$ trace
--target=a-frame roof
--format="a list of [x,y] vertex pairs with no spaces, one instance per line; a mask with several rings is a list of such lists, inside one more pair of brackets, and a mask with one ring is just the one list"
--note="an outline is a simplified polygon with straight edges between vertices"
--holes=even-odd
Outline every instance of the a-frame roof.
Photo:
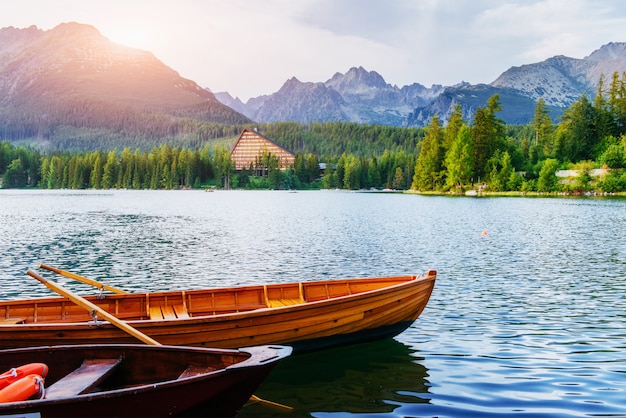
[[231,158],[235,164],[235,169],[239,170],[247,168],[251,165],[256,164],[258,158],[264,151],[277,156],[281,169],[286,168],[293,164],[295,160],[295,155],[268,138],[254,130],[246,128],[245,127],[231,150]]
[[235,149],[246,133],[251,133],[268,142],[276,147],[281,149],[286,152],[292,154],[290,151],[279,145],[270,139],[253,129],[248,128],[244,128],[238,139],[232,148],[231,153]]

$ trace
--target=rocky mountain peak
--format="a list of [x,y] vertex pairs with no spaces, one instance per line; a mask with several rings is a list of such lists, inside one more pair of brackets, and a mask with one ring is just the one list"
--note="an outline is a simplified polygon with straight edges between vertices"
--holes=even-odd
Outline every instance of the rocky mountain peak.
[[[201,88],[190,80],[182,79],[177,72],[166,66],[150,52],[113,43],[103,36],[92,26],[72,22],[61,24],[47,31],[27,29],[19,35],[13,34],[12,38],[19,37],[22,41],[22,47],[18,50],[12,49],[10,54],[2,56],[4,67],[3,79],[5,83],[0,83],[0,90],[11,95],[22,95],[26,93],[34,99],[38,95],[55,91],[70,91],[76,95],[102,99],[115,96],[117,101],[128,101],[153,105],[153,99],[169,99],[174,103],[185,96],[185,103],[213,98],[212,94]],[[0,52],[7,51],[3,37],[0,37]],[[23,90],[20,85],[28,88]]]
[[584,59],[591,61],[600,61],[623,60],[626,55],[626,42],[611,42],[594,51],[587,57]]
[[51,37],[55,37],[69,39],[78,39],[82,41],[93,39],[99,39],[103,36],[96,28],[91,25],[74,22],[66,22],[58,25],[46,33]]
[[61,24],[50,30],[42,31],[33,26],[26,29],[5,28],[0,30],[0,115],[6,115],[0,122],[11,127],[20,125],[23,120],[32,121],[32,132],[42,129],[53,132],[57,124],[103,127],[97,122],[105,120],[107,125],[119,127],[110,113],[142,115],[137,117],[155,118],[147,114],[167,115],[174,120],[178,115],[193,116],[200,120],[215,122],[238,121],[245,123],[248,119],[217,101],[213,94],[203,89],[194,82],[183,78],[174,70],[166,66],[151,53],[111,42],[92,26],[72,22]]
[[[558,55],[537,63],[511,67],[490,84],[471,85],[465,82],[452,86],[433,85],[429,89],[418,83],[400,87],[389,85],[379,73],[360,67],[352,67],[344,74],[337,72],[324,83],[302,83],[294,78],[289,79],[279,92],[250,101],[238,109],[251,118],[260,122],[278,121],[285,112],[277,109],[284,103],[290,103],[289,120],[300,121],[323,120],[342,120],[361,123],[402,126],[424,126],[436,112],[445,122],[457,102],[462,105],[464,117],[470,120],[477,108],[485,105],[489,97],[496,93],[500,96],[503,108],[502,118],[509,123],[521,124],[526,123],[532,118],[536,101],[540,98],[544,99],[553,119],[557,119],[563,111],[585,93],[590,97],[594,96],[601,76],[608,78],[616,71],[622,73],[626,68],[626,43],[617,42],[605,45],[583,59]],[[321,108],[332,109],[333,117],[321,113]],[[334,99],[320,101],[322,97]]]
[[22,42],[27,41],[36,37],[40,35],[43,31],[39,29],[34,25],[30,26],[30,27],[23,29],[16,28],[12,26],[6,27],[0,29],[0,48],[10,47],[12,43],[17,42]]
[[387,84],[381,75],[374,71],[368,71],[361,66],[350,68],[346,74],[337,73],[324,84],[340,93],[355,93],[359,91],[375,88],[387,88]]
[[283,91],[297,89],[301,88],[305,83],[302,82],[294,76],[287,80],[281,87],[280,91]]
[[337,92],[327,87],[322,82],[301,82],[296,77],[292,77],[283,84],[279,91],[258,101],[250,99],[247,104],[246,113],[251,119],[262,122],[297,121],[305,123],[315,121],[336,121],[347,120],[342,110],[343,99]]
[[329,89],[323,83],[319,82],[302,82],[295,77],[292,77],[284,83],[277,93],[283,97],[287,97],[288,95],[301,94],[311,97],[314,95],[323,95],[328,94]]
[[41,42],[46,45],[49,50],[54,52],[55,59],[65,55],[65,59],[81,61],[83,66],[94,65],[100,67],[105,66],[118,65],[122,63],[128,63],[132,65],[163,65],[151,52],[111,42],[105,37],[93,26],[72,22],[70,23],[63,23],[50,30],[43,33]]
[[325,82],[301,82],[295,77],[288,79],[278,91],[270,95],[253,98],[244,104],[225,93],[216,94],[217,99],[258,122],[272,122],[284,120],[305,122],[314,121],[346,121],[396,126],[402,125],[406,118],[415,107],[427,105],[445,89],[440,85],[433,85],[430,89],[418,83],[400,87],[389,85],[377,71],[369,71],[360,66],[351,68],[344,74],[338,72]]
[[607,79],[616,71],[620,72],[626,69],[626,43],[611,43],[601,47],[585,58],[580,59],[559,55],[547,59],[541,62],[511,68],[499,76],[491,85],[492,87],[509,88],[517,91],[522,95],[535,101],[541,97],[545,100],[546,104],[560,108],[565,108],[578,99],[585,92],[590,96],[595,95],[600,78],[603,74]]
[[40,37],[43,32],[34,25],[26,29],[19,29],[11,26],[0,29],[0,68],[2,68],[7,62],[11,60],[10,56],[14,53],[18,53],[34,40]]

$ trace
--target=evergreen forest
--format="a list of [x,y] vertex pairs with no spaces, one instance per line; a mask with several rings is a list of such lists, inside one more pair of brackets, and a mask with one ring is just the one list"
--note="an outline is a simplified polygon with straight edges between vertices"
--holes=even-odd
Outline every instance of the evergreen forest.
[[[219,126],[209,135],[200,131],[194,143],[163,142],[149,149],[124,146],[123,138],[107,140],[118,148],[95,150],[42,151],[33,145],[17,145],[0,137],[0,174],[3,188],[78,189],[170,189],[189,188],[304,189],[334,188],[351,190],[372,189],[410,190],[425,193],[463,193],[471,189],[497,193],[523,192],[583,194],[588,193],[626,193],[626,73],[614,73],[609,80],[601,77],[598,89],[591,99],[584,95],[567,109],[558,121],[553,121],[543,99],[537,100],[533,118],[528,125],[507,125],[497,117],[502,108],[498,94],[492,96],[484,106],[476,109],[471,120],[464,120],[458,104],[445,124],[436,115],[425,128],[405,128],[340,122],[284,123]],[[280,171],[275,155],[260,155],[256,165],[235,174],[230,156],[230,147],[244,127],[255,127],[266,137],[296,154],[295,164],[288,170]],[[556,175],[563,170],[572,170],[565,178]],[[215,140],[215,132],[222,132],[221,139]]]

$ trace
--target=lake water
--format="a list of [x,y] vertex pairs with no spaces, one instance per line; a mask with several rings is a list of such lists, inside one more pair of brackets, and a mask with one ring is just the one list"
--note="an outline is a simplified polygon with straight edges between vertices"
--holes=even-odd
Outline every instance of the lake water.
[[[0,191],[0,293],[4,299],[48,295],[50,291],[24,273],[42,262],[133,291],[194,288],[335,278],[411,274],[437,269],[438,278],[433,295],[423,314],[408,330],[392,340],[356,345],[289,358],[278,366],[256,395],[294,407],[290,414],[259,404],[244,407],[240,417],[549,417],[626,416],[626,200],[558,198],[453,198],[381,193],[356,193],[332,191],[291,192],[191,191]],[[81,294],[93,293],[90,288],[43,273]]]

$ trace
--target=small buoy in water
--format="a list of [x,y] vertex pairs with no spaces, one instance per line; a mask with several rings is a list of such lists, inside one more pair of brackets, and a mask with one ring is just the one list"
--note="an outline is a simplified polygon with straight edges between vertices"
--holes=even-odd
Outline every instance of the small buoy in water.
[[486,230],[483,230],[481,235],[483,236],[487,236],[488,234]]

